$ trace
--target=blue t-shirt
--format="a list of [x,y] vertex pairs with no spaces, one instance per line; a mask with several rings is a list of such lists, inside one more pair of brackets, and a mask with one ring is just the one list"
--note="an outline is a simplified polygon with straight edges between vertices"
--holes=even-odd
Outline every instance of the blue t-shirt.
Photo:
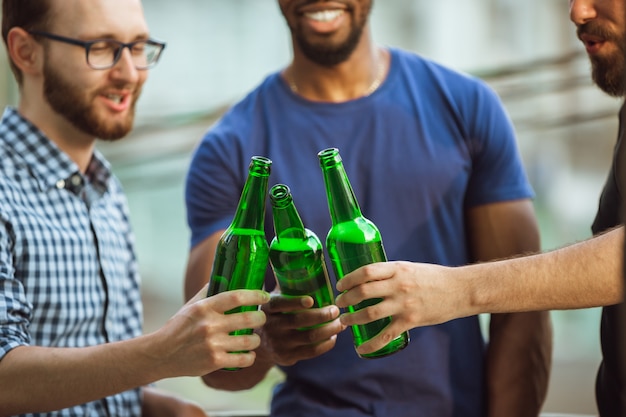
[[[522,166],[511,123],[495,93],[483,81],[456,72],[411,53],[391,48],[391,66],[387,79],[372,95],[343,103],[312,102],[293,94],[277,72],[271,75],[209,130],[194,153],[186,184],[186,199],[192,246],[230,224],[247,176],[250,157],[259,154],[273,160],[270,184],[285,183],[291,188],[296,205],[305,225],[324,240],[331,225],[323,180],[317,153],[327,147],[338,147],[363,215],[373,221],[380,229],[388,259],[455,265],[470,263],[464,215],[468,207],[533,196]],[[477,317],[469,317],[436,326],[412,329],[410,346],[400,352],[381,359],[365,360],[356,356],[350,332],[340,334],[335,348],[323,355],[285,368],[286,381],[275,389],[271,407],[273,417],[451,416],[474,417],[484,416],[484,344]],[[271,209],[268,203],[265,226],[268,241],[274,236]],[[271,289],[275,281],[268,267],[266,285]]]

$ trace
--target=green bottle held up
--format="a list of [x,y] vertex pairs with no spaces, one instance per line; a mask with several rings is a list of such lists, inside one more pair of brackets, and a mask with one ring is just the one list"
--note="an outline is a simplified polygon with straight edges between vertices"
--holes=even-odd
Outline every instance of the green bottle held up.
[[[265,206],[271,165],[272,161],[267,158],[259,156],[252,156],[250,165],[248,177],[244,186],[234,218],[232,222],[222,235],[218,243],[209,283],[207,296],[211,296],[224,291],[240,289],[262,289],[269,256],[269,248],[266,238],[264,228]],[[241,306],[226,312],[226,314],[257,310],[258,306]],[[230,333],[234,335],[246,335],[252,333],[252,329],[242,329]]]
[[[342,278],[348,273],[360,267],[370,263],[387,261],[382,242],[381,235],[375,224],[363,216],[349,181],[338,149],[334,148],[328,148],[318,153],[326,187],[329,209],[332,222],[332,226],[327,236],[326,243],[328,252],[333,269],[338,280]],[[356,325],[351,327],[356,348],[375,336],[384,328],[391,323],[391,316],[363,325]],[[409,342],[409,332],[404,332],[378,351],[361,356],[365,358],[377,358],[386,356],[396,352],[407,346]],[[354,306],[347,307],[350,313],[378,303],[383,299],[377,298],[366,300]]]
[[277,184],[270,189],[270,199],[272,207],[275,235],[270,244],[269,257],[277,282],[282,294],[286,296],[299,296],[308,295],[312,297],[314,301],[312,308],[319,308],[332,304],[334,300],[334,294],[327,273],[321,241],[311,230],[305,228],[293,201],[289,187],[283,184]]

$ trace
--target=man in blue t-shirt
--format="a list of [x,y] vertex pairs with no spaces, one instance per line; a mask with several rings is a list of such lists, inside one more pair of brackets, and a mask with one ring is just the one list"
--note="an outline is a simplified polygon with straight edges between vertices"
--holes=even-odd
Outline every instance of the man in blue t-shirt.
[[[250,157],[260,154],[273,160],[270,184],[288,184],[305,225],[323,238],[331,225],[317,152],[328,147],[338,147],[363,214],[380,228],[388,259],[459,265],[539,250],[539,237],[531,199],[533,195],[519,157],[512,126],[495,93],[479,80],[456,72],[414,54],[392,48],[380,48],[372,40],[368,21],[372,0],[341,2],[282,0],[278,2],[293,36],[293,61],[281,71],[271,75],[212,127],[196,149],[187,177],[186,201],[192,237],[185,292],[189,298],[208,281],[218,239],[232,220],[247,175]],[[551,358],[551,331],[547,312],[491,316],[488,346],[484,342],[476,315],[436,326],[411,330],[411,344],[400,352],[381,359],[367,360],[357,357],[350,332],[345,332],[336,306],[305,310],[312,302],[311,298],[287,299],[277,297],[270,303],[255,366],[236,372],[223,371],[202,377],[208,386],[230,390],[248,389],[260,382],[272,366],[279,365],[287,378],[275,389],[270,409],[274,417],[451,416],[537,416],[545,397]],[[269,206],[265,223],[268,240],[274,235]],[[268,267],[266,289],[275,288],[275,280]],[[327,323],[307,332],[298,328]]]

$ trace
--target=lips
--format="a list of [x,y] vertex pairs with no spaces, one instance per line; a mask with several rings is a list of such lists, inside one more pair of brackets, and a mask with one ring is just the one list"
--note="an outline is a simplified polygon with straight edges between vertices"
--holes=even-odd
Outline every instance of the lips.
[[311,2],[303,6],[297,8],[297,12],[300,14],[314,13],[323,11],[346,10],[347,6],[341,2],[337,2],[327,1],[321,2]]
[[296,14],[302,19],[301,24],[313,33],[326,36],[339,30],[346,25],[348,7],[340,2],[321,2],[309,2],[303,6],[297,7]]
[[106,97],[117,104],[119,104],[123,101],[124,97],[123,95],[111,94],[107,94]]
[[580,34],[579,38],[583,43],[587,51],[587,53],[592,55],[598,53],[602,47],[607,41],[602,37],[586,34]]
[[101,96],[104,100],[109,108],[116,112],[121,112],[127,109],[129,106],[131,95],[129,92],[121,91],[111,91],[101,94]]

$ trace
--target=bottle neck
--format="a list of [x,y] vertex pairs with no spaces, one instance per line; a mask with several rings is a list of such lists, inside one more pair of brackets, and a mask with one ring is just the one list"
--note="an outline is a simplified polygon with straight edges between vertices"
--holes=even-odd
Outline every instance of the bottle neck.
[[273,206],[273,216],[275,232],[277,239],[286,238],[306,239],[306,234],[303,223],[292,201],[291,203],[283,207],[278,208]]
[[338,153],[330,157],[322,157],[321,162],[327,194],[330,215],[333,224],[339,224],[362,216],[361,210],[357,201],[343,165],[341,158]]
[[283,184],[276,184],[270,191],[270,200],[272,205],[272,209],[275,233],[278,240],[285,238],[306,239],[306,232],[302,221],[293,201],[293,198],[288,187]]
[[253,158],[250,167],[249,174],[240,198],[236,213],[231,224],[232,227],[243,229],[249,229],[264,230],[264,224],[267,190],[270,170],[269,163],[262,159],[260,161]]

